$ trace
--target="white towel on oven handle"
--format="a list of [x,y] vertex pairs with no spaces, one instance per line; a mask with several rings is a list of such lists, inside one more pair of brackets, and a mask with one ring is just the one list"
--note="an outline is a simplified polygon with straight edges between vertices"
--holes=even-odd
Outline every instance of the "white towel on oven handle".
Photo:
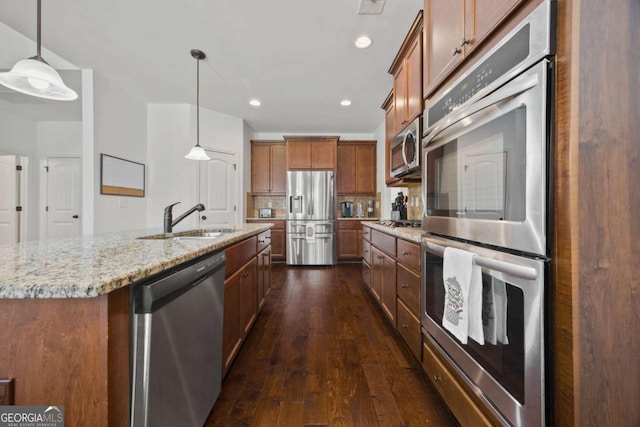
[[442,323],[443,327],[453,334],[462,344],[467,344],[468,339],[469,321],[468,299],[469,295],[469,286],[471,279],[474,254],[469,252],[453,248],[448,247],[444,249],[443,260],[443,284],[445,292],[443,316]]
[[495,317],[496,341],[505,345],[509,344],[507,333],[507,302],[506,285],[504,281],[496,279],[492,279],[493,291],[494,297]]
[[472,261],[472,272],[470,280],[468,302],[469,316],[468,325],[469,323],[468,336],[483,346],[485,343],[482,313],[483,309],[483,297],[482,274],[481,268]]

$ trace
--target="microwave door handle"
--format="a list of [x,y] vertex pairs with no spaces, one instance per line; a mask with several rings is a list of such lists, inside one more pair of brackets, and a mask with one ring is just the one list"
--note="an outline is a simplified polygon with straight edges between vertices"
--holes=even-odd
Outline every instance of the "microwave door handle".
[[405,165],[408,166],[408,161],[406,155],[406,142],[409,135],[409,132],[408,132],[404,135],[401,146],[402,157]]
[[[478,256],[474,256],[474,262],[476,265],[524,279],[533,280],[537,278],[537,273],[534,268],[523,266],[516,264]],[[438,256],[444,256],[445,247],[433,242],[428,241],[424,241],[427,251]]]
[[426,136],[423,140],[423,147],[425,147],[442,132],[468,117],[476,113],[502,101],[512,98],[536,86],[539,82],[538,75],[534,74],[521,79],[516,79],[504,87],[472,104],[460,108],[451,113],[448,118],[442,120],[428,129]]

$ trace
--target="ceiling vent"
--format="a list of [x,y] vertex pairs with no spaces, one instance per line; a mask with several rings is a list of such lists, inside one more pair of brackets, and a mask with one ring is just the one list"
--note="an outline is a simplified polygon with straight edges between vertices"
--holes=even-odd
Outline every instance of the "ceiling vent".
[[358,10],[358,14],[381,14],[383,10],[384,6],[386,0],[360,0]]

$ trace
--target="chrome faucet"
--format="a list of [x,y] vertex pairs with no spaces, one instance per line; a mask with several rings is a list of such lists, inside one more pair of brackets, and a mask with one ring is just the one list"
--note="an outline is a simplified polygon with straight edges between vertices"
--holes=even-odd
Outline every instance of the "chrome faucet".
[[194,206],[174,220],[173,221],[172,214],[172,207],[181,202],[177,202],[167,206],[164,210],[164,233],[171,233],[174,226],[176,225],[185,218],[192,213],[196,211],[202,211],[206,208],[203,204],[199,203]]

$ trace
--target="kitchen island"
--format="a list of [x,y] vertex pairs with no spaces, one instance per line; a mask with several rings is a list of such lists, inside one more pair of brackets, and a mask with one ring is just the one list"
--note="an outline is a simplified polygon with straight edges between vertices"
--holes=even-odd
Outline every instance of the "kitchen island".
[[66,425],[125,426],[129,424],[130,285],[213,251],[221,250],[269,229],[271,224],[241,224],[216,240],[140,238],[152,236],[160,237],[157,230],[101,234],[76,238],[26,243],[0,247],[0,320],[3,327],[0,333],[0,378],[13,378],[15,385],[14,404],[19,405],[64,405]]

